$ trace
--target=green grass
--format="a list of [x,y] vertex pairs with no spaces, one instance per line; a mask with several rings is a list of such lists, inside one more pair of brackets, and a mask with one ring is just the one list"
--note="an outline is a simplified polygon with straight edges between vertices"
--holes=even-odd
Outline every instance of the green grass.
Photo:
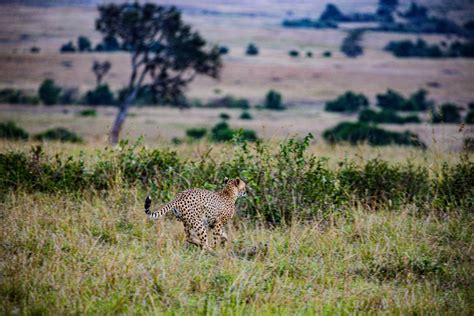
[[2,314],[18,311],[23,312],[108,314],[115,313],[144,314],[152,313],[185,314],[192,312],[199,314],[285,314],[377,312],[400,313],[468,314],[473,303],[472,268],[471,264],[473,236],[472,214],[452,213],[442,219],[438,215],[416,216],[416,208],[409,206],[397,212],[382,211],[374,213],[355,208],[349,218],[331,217],[326,221],[306,223],[295,222],[288,227],[271,229],[243,221],[238,216],[230,228],[231,243],[213,253],[207,253],[185,243],[184,231],[175,220],[148,221],[142,210],[142,200],[137,190],[115,190],[106,198],[95,196],[79,199],[68,195],[11,193],[2,205],[2,279],[0,290]]
[[[430,162],[429,172],[420,172],[406,164],[387,164],[380,160],[351,165],[350,161],[339,161],[329,166],[317,164],[310,168],[311,154],[305,152],[304,144],[290,140],[271,152],[262,147],[260,155],[253,149],[246,153],[243,148],[217,147],[227,151],[211,158],[203,155],[198,158],[174,156],[166,151],[129,150],[125,147],[117,152],[96,152],[84,145],[80,146],[89,154],[77,155],[78,145],[56,145],[47,150],[73,149],[71,159],[50,152],[28,161],[29,172],[37,172],[33,180],[5,172],[5,167],[15,171],[11,162],[0,166],[0,177],[20,182],[2,191],[0,202],[0,314],[190,314],[211,315],[286,314],[290,315],[376,313],[401,314],[470,314],[474,302],[473,269],[474,221],[468,190],[458,190],[472,181],[472,164],[452,161],[444,167]],[[157,206],[188,185],[217,189],[222,174],[235,172],[238,168],[248,179],[250,195],[238,202],[238,214],[226,228],[231,242],[210,252],[204,252],[186,242],[182,225],[170,216],[156,222],[148,220],[143,211],[144,195],[151,191],[157,198]],[[101,166],[108,172],[107,191],[85,183],[87,174]],[[353,193],[338,202],[331,199],[348,181],[353,187],[339,194]],[[271,222],[271,210],[291,215],[284,222]],[[134,172],[142,173],[144,167],[152,182],[141,183],[141,177],[133,181]],[[418,190],[399,187],[416,181]],[[257,181],[258,169],[268,177]],[[296,193],[300,185],[303,196]]]

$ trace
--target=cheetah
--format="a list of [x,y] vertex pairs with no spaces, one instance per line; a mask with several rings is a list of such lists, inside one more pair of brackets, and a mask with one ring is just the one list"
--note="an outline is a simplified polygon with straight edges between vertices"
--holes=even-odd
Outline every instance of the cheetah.
[[[158,219],[171,210],[175,217],[183,223],[187,241],[206,250],[216,247],[218,237],[223,244],[228,240],[227,236],[223,230],[223,226],[234,216],[235,210],[235,204],[238,197],[242,197],[246,195],[246,183],[239,178],[231,179],[224,179],[225,186],[221,191],[215,192],[203,189],[192,189],[181,192],[177,194],[174,200],[166,204],[160,209],[154,212],[150,211],[151,201],[149,196],[146,197],[144,206],[145,212],[150,219]],[[213,238],[210,248],[208,242],[208,230],[212,231]]]

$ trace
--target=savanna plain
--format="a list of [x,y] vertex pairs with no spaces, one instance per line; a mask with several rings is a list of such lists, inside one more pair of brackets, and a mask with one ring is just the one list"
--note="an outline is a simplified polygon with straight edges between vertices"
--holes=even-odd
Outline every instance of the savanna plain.
[[[263,8],[224,3],[219,8],[229,14],[205,15],[185,10],[185,18],[211,41],[229,45],[221,80],[197,79],[187,93],[192,98],[207,100],[229,94],[247,98],[258,105],[268,89],[280,90],[289,109],[282,111],[249,110],[255,119],[247,121],[237,119],[242,111],[233,109],[150,107],[133,107],[123,130],[123,141],[116,146],[107,145],[107,135],[116,111],[114,107],[96,107],[97,117],[80,117],[83,106],[41,106],[0,104],[1,121],[14,121],[32,134],[57,126],[66,126],[83,137],[83,143],[0,140],[0,313],[5,315],[94,314],[236,315],[391,314],[437,314],[472,315],[474,306],[474,166],[471,152],[462,148],[463,140],[472,134],[472,127],[455,124],[430,124],[384,125],[388,130],[412,129],[427,145],[426,149],[391,145],[380,147],[325,144],[321,136],[322,131],[342,121],[356,121],[356,116],[329,113],[323,110],[324,102],[348,90],[362,91],[371,98],[391,87],[406,94],[425,87],[436,102],[472,102],[473,62],[468,60],[399,60],[381,50],[386,41],[403,37],[399,34],[367,33],[364,38],[365,55],[355,60],[343,57],[337,50],[345,30],[290,30],[281,28],[279,13]],[[5,5],[1,7],[0,86],[34,90],[46,76],[83,91],[94,86],[94,78],[89,70],[92,60],[103,58],[103,53],[60,55],[57,48],[67,40],[81,34],[99,39],[94,30],[95,7],[40,7]],[[230,241],[208,252],[186,243],[182,224],[170,216],[152,222],[145,216],[143,205],[146,194],[151,194],[155,208],[169,201],[180,191],[195,187],[217,190],[222,189],[224,177],[241,177],[248,185],[248,195],[238,200],[236,217],[225,227]],[[211,127],[220,120],[221,111],[230,115],[230,126],[254,129],[261,139],[253,144],[236,139],[227,143],[213,143],[206,140],[172,143],[172,138],[183,138],[188,127]],[[120,88],[127,77],[129,56],[123,52],[106,55],[113,65],[108,81],[113,88]],[[291,59],[286,52],[293,47],[318,52],[333,50],[333,58]],[[243,55],[249,41],[259,42],[262,53],[253,59]],[[43,47],[40,55],[22,52],[34,44]],[[294,6],[295,13],[306,11],[308,4]],[[266,12],[257,18],[239,12]],[[217,5],[206,1],[196,7],[200,9]],[[346,9],[351,1],[334,1]],[[424,39],[437,42],[436,35],[428,35]],[[372,7],[358,2],[358,8]],[[436,80],[438,88],[427,85]]]

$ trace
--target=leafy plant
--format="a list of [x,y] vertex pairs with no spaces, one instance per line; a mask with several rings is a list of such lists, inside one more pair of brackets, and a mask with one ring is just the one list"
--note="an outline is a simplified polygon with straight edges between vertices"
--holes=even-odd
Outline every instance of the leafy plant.
[[362,94],[357,94],[351,91],[347,91],[347,92],[335,99],[326,103],[325,108],[326,111],[335,112],[347,112],[352,113],[356,112],[361,108],[367,107],[369,104],[368,98]]
[[284,110],[285,108],[283,104],[282,103],[282,97],[280,93],[274,90],[269,90],[265,98],[264,107],[268,109],[275,110]]
[[253,118],[251,114],[249,113],[251,112],[245,111],[241,113],[240,118],[240,119],[247,120],[252,120]]
[[192,128],[186,130],[186,135],[192,139],[200,139],[204,137],[207,133],[207,129],[205,128]]
[[37,140],[44,141],[50,141],[50,140],[54,141],[69,142],[76,143],[80,143],[84,140],[81,140],[83,139],[73,132],[67,129],[62,127],[57,127],[59,128],[53,128],[46,131],[38,134],[33,137]]
[[53,105],[57,103],[61,92],[61,88],[55,84],[54,80],[50,79],[45,79],[40,86],[38,92],[39,97],[42,102],[46,105]]
[[4,122],[0,123],[0,138],[6,139],[17,140],[26,140],[29,138],[29,134],[23,129],[17,126],[14,122],[10,121],[6,122]]

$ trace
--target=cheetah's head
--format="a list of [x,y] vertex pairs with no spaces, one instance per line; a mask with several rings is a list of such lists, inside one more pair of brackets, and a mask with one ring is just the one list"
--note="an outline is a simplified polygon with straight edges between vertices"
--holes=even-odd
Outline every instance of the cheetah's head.
[[226,188],[230,189],[237,197],[242,197],[246,195],[246,186],[245,182],[238,178],[232,179],[225,178],[224,181]]

